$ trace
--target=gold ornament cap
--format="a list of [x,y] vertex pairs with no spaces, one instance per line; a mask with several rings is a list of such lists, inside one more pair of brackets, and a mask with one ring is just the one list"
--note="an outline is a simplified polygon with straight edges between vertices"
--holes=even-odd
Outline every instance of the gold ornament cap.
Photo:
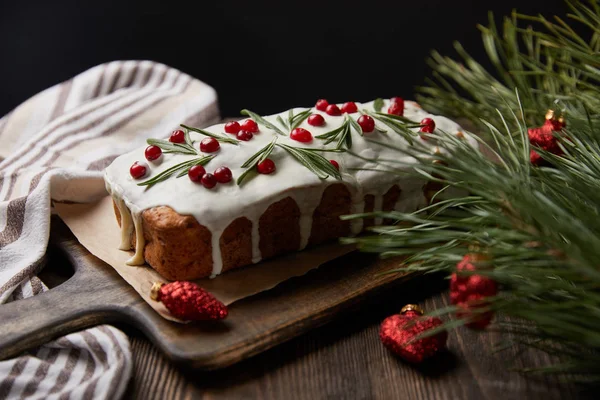
[[159,294],[160,290],[163,285],[163,283],[159,282],[154,282],[151,288],[150,293],[150,298],[155,301],[159,301]]
[[550,109],[548,110],[547,111],[545,117],[546,120],[551,120],[555,119],[555,114],[554,110]]
[[400,314],[404,314],[409,311],[413,311],[419,314],[419,315],[423,315],[424,314],[424,310],[419,306],[415,304],[408,304],[401,308]]

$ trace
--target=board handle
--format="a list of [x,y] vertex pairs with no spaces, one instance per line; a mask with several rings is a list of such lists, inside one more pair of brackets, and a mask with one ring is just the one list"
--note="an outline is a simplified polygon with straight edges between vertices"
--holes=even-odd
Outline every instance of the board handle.
[[108,266],[85,250],[77,241],[62,221],[53,218],[52,225],[51,245],[65,256],[74,269],[74,275],[63,283],[43,293],[24,299],[0,305],[0,360],[16,356],[28,349],[42,344],[69,333],[100,324],[128,320],[131,303],[131,294],[125,293],[129,288],[119,290],[109,283],[116,279],[109,279],[108,275],[117,274]]
[[89,294],[80,292],[87,285],[81,285],[80,276],[75,275],[70,280],[55,288],[35,296],[6,304],[0,306],[0,319],[2,326],[0,337],[0,360],[2,360],[16,356],[28,349],[45,343],[60,336],[95,325],[113,317],[111,310],[103,309],[103,305],[90,303]]

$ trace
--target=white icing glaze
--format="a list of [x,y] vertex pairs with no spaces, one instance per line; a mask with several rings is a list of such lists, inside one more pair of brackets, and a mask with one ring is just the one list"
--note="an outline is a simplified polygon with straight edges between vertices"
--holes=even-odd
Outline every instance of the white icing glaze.
[[[252,222],[252,262],[261,261],[259,242],[259,218],[270,205],[289,196],[296,202],[300,211],[300,250],[307,246],[311,233],[312,216],[327,186],[337,182],[334,178],[320,179],[282,149],[276,147],[270,157],[276,164],[276,171],[270,175],[257,175],[245,181],[242,186],[236,185],[235,180],[245,170],[240,167],[246,160],[277,136],[279,143],[308,148],[334,148],[335,142],[328,145],[316,138],[310,143],[300,143],[261,126],[259,131],[252,140],[235,145],[222,143],[216,157],[205,166],[208,173],[223,165],[229,167],[233,174],[233,182],[221,184],[210,190],[191,181],[187,177],[177,178],[173,176],[149,188],[138,186],[128,171],[133,162],[144,160],[144,147],[118,157],[106,170],[105,177],[107,188],[115,200],[122,217],[122,249],[129,249],[129,239],[125,245],[124,237],[128,239],[133,225],[136,232],[136,247],[134,256],[127,264],[138,265],[144,263],[143,251],[144,241],[141,225],[141,214],[145,209],[166,205],[183,215],[191,215],[212,233],[213,276],[219,275],[223,269],[219,238],[228,225],[239,217],[245,217]],[[342,178],[352,196],[351,212],[356,213],[364,211],[364,195],[374,194],[374,210],[381,210],[384,195],[392,185],[398,184],[402,191],[394,209],[401,211],[413,211],[426,203],[422,192],[423,180],[363,169],[392,166],[398,170],[399,165],[388,163],[384,160],[398,160],[407,165],[401,169],[406,170],[417,161],[409,156],[402,155],[396,150],[365,140],[369,138],[398,147],[409,146],[402,137],[377,121],[377,126],[389,132],[384,134],[376,131],[361,136],[352,130],[352,152],[377,162],[367,162],[348,153],[321,153],[327,158],[339,162]],[[435,119],[436,128],[451,133],[463,131],[459,125],[447,118],[426,113],[415,102],[406,101],[404,116],[418,122],[427,117]],[[299,126],[310,131],[314,137],[339,127],[344,121],[344,116],[330,116],[313,108],[311,112],[323,115],[326,123],[320,127],[311,126],[305,121]],[[195,157],[181,154],[164,154],[159,163],[149,163],[149,176],[153,176],[174,165]],[[362,229],[363,221],[359,219],[351,221],[351,232],[357,235]],[[225,135],[222,123],[205,129],[208,131]],[[278,114],[286,120],[288,111],[264,118],[275,124]],[[373,102],[357,104],[359,109],[373,110]],[[196,146],[203,136],[193,132],[189,133]],[[474,139],[465,133],[465,138],[474,145]],[[359,112],[349,116],[356,120],[361,116]],[[383,110],[388,109],[390,102],[386,99]],[[306,110],[296,107],[294,113]],[[425,142],[433,151],[435,145]],[[376,218],[375,223],[381,223],[381,218]]]

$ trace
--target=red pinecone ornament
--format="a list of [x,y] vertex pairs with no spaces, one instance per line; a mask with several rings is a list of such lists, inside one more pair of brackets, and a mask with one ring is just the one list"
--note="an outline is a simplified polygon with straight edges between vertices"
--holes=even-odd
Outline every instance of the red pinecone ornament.
[[[548,110],[546,116],[546,120],[542,127],[528,129],[528,133],[530,144],[539,147],[549,152],[561,156],[563,153],[553,132],[557,132],[566,126],[566,124],[563,117],[556,118],[553,110]],[[533,165],[543,165],[545,161],[535,150],[531,149],[530,152],[530,160]]]
[[172,315],[177,318],[184,320],[204,321],[205,320],[218,320],[226,318],[228,314],[228,310],[226,306],[212,295],[194,283],[186,281],[175,281],[167,284],[155,283],[151,290],[151,299],[162,302]]
[[[457,317],[468,320],[466,325],[473,329],[483,329],[489,325],[494,315],[493,311],[489,311],[483,313],[473,312],[478,308],[486,307],[490,304],[484,300],[487,297],[495,296],[498,292],[497,284],[493,279],[480,275],[475,274],[471,275],[460,275],[453,272],[450,282],[450,295],[451,303],[458,306],[461,310],[457,312]],[[485,256],[481,254],[467,254],[463,258],[457,265],[457,271],[476,271],[476,262],[486,260]]]
[[419,306],[410,304],[403,307],[400,314],[393,315],[387,318],[382,322],[380,330],[380,340],[388,349],[405,360],[412,363],[420,363],[432,356],[445,347],[447,339],[447,332],[443,331],[431,336],[426,337],[415,341],[411,341],[416,337],[426,331],[440,326],[442,322],[439,318],[433,317],[422,318],[423,311]]

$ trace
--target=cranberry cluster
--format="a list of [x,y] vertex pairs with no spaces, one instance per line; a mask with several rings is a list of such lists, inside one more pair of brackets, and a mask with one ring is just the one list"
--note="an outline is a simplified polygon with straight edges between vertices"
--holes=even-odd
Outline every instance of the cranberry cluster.
[[319,99],[315,106],[317,110],[326,112],[328,115],[335,116],[339,116],[343,113],[354,113],[358,111],[358,109],[355,102],[347,102],[342,105],[341,109],[335,104],[331,104],[325,99]]
[[225,125],[224,130],[226,133],[235,135],[238,140],[244,141],[248,141],[252,139],[254,134],[258,132],[259,130],[257,123],[251,119],[247,119],[241,123],[234,121],[229,122]]
[[224,166],[217,168],[212,174],[206,172],[205,168],[201,165],[197,165],[192,167],[188,170],[188,176],[190,180],[197,183],[201,183],[205,188],[211,189],[216,186],[217,183],[229,183],[232,179],[232,173],[230,169]]

